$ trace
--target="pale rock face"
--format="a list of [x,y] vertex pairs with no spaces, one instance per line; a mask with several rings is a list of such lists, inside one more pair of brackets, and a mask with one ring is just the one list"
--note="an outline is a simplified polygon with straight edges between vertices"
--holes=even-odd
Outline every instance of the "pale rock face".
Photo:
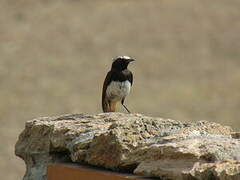
[[131,83],[127,80],[122,82],[116,81],[112,81],[109,85],[106,91],[106,96],[113,101],[119,101],[126,97],[129,93],[131,88]]
[[97,115],[77,114],[64,115],[56,117],[49,117],[39,118],[26,122],[25,130],[20,135],[15,147],[15,154],[24,160],[27,168],[24,180],[46,180],[47,166],[53,163],[83,163],[106,168],[117,171],[124,171],[134,173],[138,175],[151,176],[163,179],[184,180],[196,179],[199,180],[215,179],[224,180],[236,180],[240,179],[240,137],[238,132],[234,132],[230,127],[224,126],[213,122],[203,121],[192,123],[160,118],[149,117],[139,114],[109,113],[102,113]]

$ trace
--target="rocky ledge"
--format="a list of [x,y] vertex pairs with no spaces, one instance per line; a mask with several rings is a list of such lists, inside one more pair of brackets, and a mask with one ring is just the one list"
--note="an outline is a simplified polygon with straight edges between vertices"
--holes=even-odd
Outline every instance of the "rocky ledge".
[[205,180],[209,179],[228,180],[235,180],[240,179],[240,133],[235,132],[229,127],[206,121],[201,121],[194,123],[181,122],[177,120],[149,117],[139,114],[107,113],[96,114],[98,115],[76,114],[64,115],[56,117],[42,117],[26,122],[26,126],[24,130],[20,135],[15,147],[15,154],[24,160],[26,164],[26,172],[23,179],[28,180],[39,180],[46,179],[46,173],[47,165],[52,163],[73,162],[102,167],[116,171],[130,172],[139,175],[157,177],[162,179],[183,180]]

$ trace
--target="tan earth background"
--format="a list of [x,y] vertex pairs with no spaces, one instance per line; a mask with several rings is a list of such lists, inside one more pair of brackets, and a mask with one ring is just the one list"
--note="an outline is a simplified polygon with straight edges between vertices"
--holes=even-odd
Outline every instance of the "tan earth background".
[[[100,102],[102,84],[105,76],[111,65],[112,58],[118,55],[128,55],[134,57],[137,61],[128,67],[134,72],[134,85],[130,95],[126,99],[127,106],[133,113],[143,113],[150,116],[156,116],[186,121],[208,120],[231,126],[236,130],[240,130],[240,0],[203,0],[199,1],[189,0],[114,0],[37,0],[0,0],[0,80],[1,84],[0,97],[0,138],[1,142],[0,151],[0,169],[1,179],[8,180],[14,180],[21,179],[24,173],[25,167],[24,163],[14,155],[14,146],[19,134],[23,129],[26,121],[36,117],[58,115],[66,113],[86,113],[93,114],[101,112]],[[125,112],[122,107],[118,106],[119,111]]]

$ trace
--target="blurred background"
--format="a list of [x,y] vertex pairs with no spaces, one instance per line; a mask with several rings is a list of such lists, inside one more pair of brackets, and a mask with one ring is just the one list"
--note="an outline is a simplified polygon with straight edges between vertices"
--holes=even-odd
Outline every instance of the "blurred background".
[[[134,72],[134,87],[125,102],[132,112],[184,121],[208,120],[231,126],[236,130],[240,130],[240,70],[240,0],[203,0],[199,1],[187,0],[160,0],[124,0],[120,1],[108,0],[97,1],[77,0],[0,0],[0,80],[1,84],[0,97],[0,139],[2,143],[0,147],[0,175],[5,180],[12,180],[21,179],[25,170],[24,162],[14,155],[14,146],[19,134],[24,128],[25,122],[39,116],[49,116],[67,113],[84,113],[95,114],[101,112],[101,90],[103,81],[107,72],[111,68],[112,58],[118,55],[128,55],[134,57],[137,61],[128,67]],[[119,111],[125,112],[120,105]]]

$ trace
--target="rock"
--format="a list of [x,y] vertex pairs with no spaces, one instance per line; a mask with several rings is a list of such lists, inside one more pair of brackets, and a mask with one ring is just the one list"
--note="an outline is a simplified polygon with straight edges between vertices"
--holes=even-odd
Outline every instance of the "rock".
[[[214,173],[205,175],[206,173],[200,170],[202,168],[195,168],[199,163],[202,165],[213,164],[226,160],[240,160],[240,142],[234,139],[229,138],[229,136],[211,135],[206,136],[208,137],[193,137],[188,139],[177,141],[169,142],[165,144],[154,144],[149,147],[145,147],[143,150],[139,150],[141,155],[142,153],[141,151],[145,152],[145,156],[150,157],[146,160],[142,161],[139,165],[134,171],[135,174],[166,178],[183,180],[192,177],[203,180],[213,177],[217,179],[219,174]],[[239,164],[233,164],[231,168],[238,168],[238,173],[240,173]],[[210,172],[212,169],[209,167],[207,170]],[[203,177],[202,179],[198,177]]]
[[226,180],[239,180],[240,178],[240,172],[239,174],[240,168],[240,162],[238,161],[218,161],[220,162],[210,163],[206,163],[200,164],[202,163],[196,163],[192,170],[191,170],[187,176],[192,178],[194,177],[199,180],[213,179]]
[[[25,161],[27,168],[24,179],[46,179],[46,168],[49,163],[68,162],[85,163],[118,171],[131,172],[140,175],[172,179],[205,179],[210,177],[226,179],[233,179],[239,176],[240,148],[239,133],[235,132],[229,127],[214,123],[205,121],[200,121],[196,123],[188,123],[167,119],[149,117],[139,114],[106,113],[96,115],[76,114],[53,117],[48,117],[38,118],[27,122],[25,129],[20,135],[15,147],[15,153]],[[223,167],[229,165],[228,170],[224,171]]]
[[98,115],[98,119],[93,116],[81,114],[76,114],[72,115],[66,115],[55,117],[44,117],[35,119],[26,123],[25,130],[21,133],[17,142],[15,146],[15,154],[20,157],[25,161],[26,165],[26,172],[24,178],[26,180],[30,179],[39,180],[46,179],[46,172],[47,164],[58,162],[71,162],[70,156],[69,154],[68,145],[73,142],[79,137],[83,140],[81,136],[87,139],[92,139],[97,132],[102,133],[106,131],[108,127],[111,123],[111,120],[102,120]]
[[151,162],[145,162],[141,164],[141,166],[136,169],[138,175],[139,174],[150,175],[155,177],[159,177],[168,179],[181,180],[239,180],[240,178],[240,162],[231,160],[225,161],[220,161],[212,163],[197,162],[187,159],[186,159],[183,164],[183,161],[169,160],[159,160]]
[[135,115],[131,114],[127,115],[119,114],[117,116],[113,114],[108,114],[109,119],[116,119],[117,121],[113,122],[105,133],[95,135],[88,147],[86,152],[85,146],[82,148],[82,143],[76,142],[72,143],[70,148],[72,160],[75,162],[86,162],[92,165],[108,168],[114,170],[120,170],[131,171],[135,168],[137,164],[135,161],[129,163],[129,157],[133,151],[143,145],[150,144],[154,142],[156,137],[160,137],[172,134],[188,125],[171,119],[166,120],[159,118],[153,118],[140,115]]

